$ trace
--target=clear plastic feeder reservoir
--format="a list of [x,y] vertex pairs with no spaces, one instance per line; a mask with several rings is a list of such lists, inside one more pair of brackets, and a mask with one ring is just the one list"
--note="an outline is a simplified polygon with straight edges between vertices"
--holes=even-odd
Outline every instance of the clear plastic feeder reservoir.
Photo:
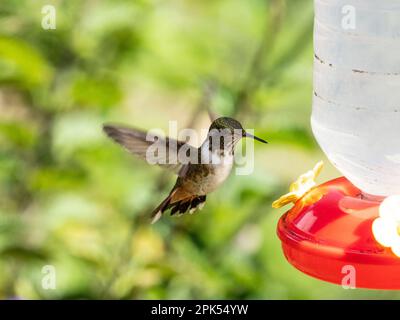
[[334,166],[346,176],[310,189],[292,202],[296,204],[279,221],[278,232],[286,258],[298,269],[314,277],[342,285],[349,272],[354,272],[355,287],[383,289],[400,289],[400,106],[400,0],[315,0],[314,53],[314,91],[311,123],[313,132],[320,146]]
[[321,147],[333,164],[356,186],[367,194],[387,196],[400,193],[400,0],[315,0],[314,55],[314,88],[313,109],[311,122],[314,134]]

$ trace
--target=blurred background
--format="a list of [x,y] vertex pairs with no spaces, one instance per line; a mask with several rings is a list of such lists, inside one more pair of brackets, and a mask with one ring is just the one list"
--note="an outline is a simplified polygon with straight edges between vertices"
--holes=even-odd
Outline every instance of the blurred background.
[[[285,261],[275,230],[277,222],[286,209],[272,210],[271,202],[287,191],[290,183],[321,159],[326,160],[313,138],[310,127],[313,52],[312,48],[313,4],[311,0],[169,0],[90,0],[84,1],[0,0],[0,299],[61,299],[76,298],[99,299],[204,299],[231,298],[273,299],[400,298],[400,294],[387,291],[349,290],[305,276]],[[167,215],[157,224],[150,226],[148,216],[173,186],[175,177],[136,159],[106,138],[101,129],[103,122],[121,122],[144,129],[157,128],[168,130],[168,120],[177,120],[180,128],[208,129],[207,105],[219,114],[234,117],[269,141],[270,145],[255,144],[255,172],[248,176],[231,176],[221,189],[209,196],[203,212],[178,218]],[[56,9],[56,30],[42,29],[42,6],[52,4]],[[44,290],[42,267],[51,264],[56,270],[56,290]],[[326,165],[319,182],[338,176],[338,172],[325,160]]]

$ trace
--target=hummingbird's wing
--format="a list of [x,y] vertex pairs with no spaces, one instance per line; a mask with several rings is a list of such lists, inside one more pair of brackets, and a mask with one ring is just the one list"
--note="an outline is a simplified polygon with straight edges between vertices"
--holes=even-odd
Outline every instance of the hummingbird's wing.
[[[180,176],[182,176],[187,172],[188,157],[186,156],[189,152],[194,155],[198,153],[198,149],[184,142],[167,137],[162,137],[139,130],[118,125],[109,125],[107,124],[102,127],[104,131],[111,139],[120,144],[131,153],[132,153],[146,161],[150,164],[155,164],[175,172]],[[182,148],[184,148],[185,152],[184,154]]]

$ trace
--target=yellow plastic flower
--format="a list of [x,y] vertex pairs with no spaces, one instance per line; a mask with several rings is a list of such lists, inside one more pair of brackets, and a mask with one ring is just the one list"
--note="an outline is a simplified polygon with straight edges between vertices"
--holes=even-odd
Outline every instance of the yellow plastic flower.
[[320,161],[315,165],[313,169],[303,174],[294,182],[290,186],[289,190],[290,192],[282,196],[277,200],[272,203],[272,208],[279,208],[284,206],[290,203],[294,203],[301,198],[316,185],[315,179],[320,173],[322,169],[323,165],[323,161]]
[[396,256],[400,257],[400,195],[394,195],[386,198],[381,204],[379,208],[379,217],[375,219],[372,225],[372,231],[375,238],[377,242],[381,244],[382,246],[391,248],[391,250]]

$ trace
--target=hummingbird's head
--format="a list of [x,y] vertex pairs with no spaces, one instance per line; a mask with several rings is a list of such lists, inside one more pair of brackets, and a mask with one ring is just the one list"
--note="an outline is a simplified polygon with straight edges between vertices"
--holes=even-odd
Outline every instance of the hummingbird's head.
[[239,121],[229,117],[220,117],[213,121],[209,129],[209,135],[210,139],[220,139],[221,143],[221,148],[225,148],[224,149],[233,147],[240,139],[244,137],[248,137],[264,143],[269,143],[262,139],[247,133]]
[[210,131],[214,129],[218,130],[222,130],[226,129],[232,131],[237,130],[241,131],[240,130],[244,131],[243,127],[242,127],[241,123],[234,119],[229,117],[220,117],[213,121],[210,127]]

